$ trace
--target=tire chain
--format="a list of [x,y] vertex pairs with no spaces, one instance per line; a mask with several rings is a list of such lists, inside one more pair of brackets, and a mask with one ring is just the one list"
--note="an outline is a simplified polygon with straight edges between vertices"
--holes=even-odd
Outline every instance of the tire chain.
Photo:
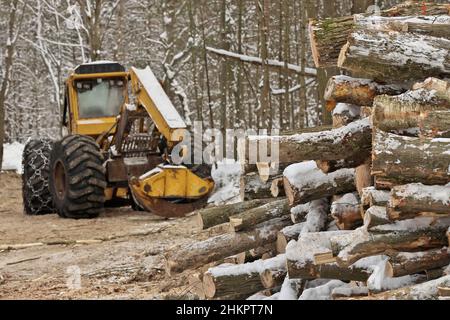
[[[55,211],[49,189],[49,176],[48,178],[50,161],[49,157],[53,146],[53,141],[46,139],[37,139],[42,144],[38,149],[32,148],[24,151],[28,153],[24,155],[24,158],[28,158],[29,160],[27,164],[23,163],[23,171],[25,174],[25,166],[28,166],[28,172],[32,172],[31,176],[26,177],[26,182],[25,180],[26,188],[31,192],[24,199],[27,203],[27,208],[33,208],[35,214],[50,212]],[[42,172],[42,168],[47,168],[47,176]],[[48,194],[47,198],[42,197],[43,194]],[[43,183],[36,183],[36,181],[40,181]],[[39,165],[42,160],[43,165]],[[39,203],[39,207],[35,205]],[[49,190],[46,193],[45,189]]]

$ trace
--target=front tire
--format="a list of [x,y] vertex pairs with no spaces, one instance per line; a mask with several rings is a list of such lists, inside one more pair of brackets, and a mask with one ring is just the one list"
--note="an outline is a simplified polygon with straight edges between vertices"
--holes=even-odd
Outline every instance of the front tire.
[[55,212],[49,187],[49,183],[50,157],[53,146],[53,141],[49,139],[32,139],[25,146],[22,158],[23,171],[22,178],[22,192],[24,209],[24,213],[28,215],[41,215]]
[[90,218],[95,218],[103,211],[105,200],[105,192],[106,184],[105,169],[103,166],[103,158],[99,147],[93,139],[89,137],[80,135],[70,135],[55,144],[50,159],[50,189],[53,199],[54,205],[60,217],[77,219]]

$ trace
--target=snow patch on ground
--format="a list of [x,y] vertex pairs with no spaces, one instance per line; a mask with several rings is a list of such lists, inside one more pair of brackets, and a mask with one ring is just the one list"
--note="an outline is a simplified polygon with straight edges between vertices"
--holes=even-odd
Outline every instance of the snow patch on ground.
[[239,184],[240,184],[241,167],[239,162],[231,159],[225,159],[222,161],[217,163],[217,169],[213,165],[212,173],[212,177],[215,183],[215,189],[209,198],[208,202],[217,205],[236,203],[240,201],[239,194],[240,188]]
[[16,142],[10,144],[8,143],[3,146],[4,147],[2,165],[2,170],[9,171],[15,171],[20,174],[22,174],[22,156],[24,148],[23,144]]
[[325,284],[314,288],[306,289],[303,292],[299,299],[300,300],[330,300],[332,299],[331,294],[334,289],[340,287],[349,287],[350,289],[350,285],[342,281],[338,280],[331,280]]

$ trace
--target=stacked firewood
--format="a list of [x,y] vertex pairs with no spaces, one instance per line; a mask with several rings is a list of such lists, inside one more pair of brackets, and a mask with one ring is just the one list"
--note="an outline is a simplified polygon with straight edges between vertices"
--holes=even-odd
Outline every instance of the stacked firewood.
[[[318,67],[338,66],[349,75],[334,76],[330,79],[325,94],[326,103],[333,111],[333,126],[310,129],[278,136],[250,137],[240,147],[239,154],[246,156],[242,166],[241,191],[242,202],[225,206],[208,208],[197,212],[198,228],[213,230],[217,235],[167,253],[167,273],[200,268],[192,277],[201,298],[216,299],[337,299],[355,297],[380,298],[433,299],[449,295],[450,279],[450,142],[450,82],[445,78],[450,76],[450,5],[409,2],[381,13],[381,17],[358,16],[311,21],[310,28],[314,60]],[[248,164],[262,145],[261,140],[269,144],[274,140],[279,145],[279,161],[275,163],[260,161],[255,165]]]

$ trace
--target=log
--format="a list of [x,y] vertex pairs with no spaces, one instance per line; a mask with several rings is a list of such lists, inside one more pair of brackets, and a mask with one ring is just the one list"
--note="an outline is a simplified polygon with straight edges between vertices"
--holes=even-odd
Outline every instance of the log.
[[372,295],[365,299],[378,300],[437,300],[439,296],[439,287],[450,287],[450,276],[445,276],[434,280],[419,284],[394,290]]
[[263,260],[274,257],[276,252],[276,244],[277,243],[273,242],[268,244],[261,247],[250,249],[250,250],[246,252],[246,258],[245,262],[251,262],[262,259]]
[[244,295],[249,295],[262,290],[264,288],[261,282],[260,274],[269,269],[277,270],[284,267],[285,261],[284,255],[279,255],[279,256],[266,260],[261,260],[241,265],[236,265],[224,264],[209,269],[203,276],[203,286],[206,297],[210,299],[226,296],[237,293]]
[[[313,58],[317,68],[333,67],[337,65],[337,62],[341,48],[346,44],[348,37],[354,29],[355,20],[353,16],[329,18],[321,20],[310,20],[309,29]],[[426,9],[424,13],[422,3],[409,1],[390,9],[381,11],[379,15],[389,17],[424,15],[445,15],[449,14],[449,9],[447,4],[426,3]]]
[[257,207],[262,206],[274,200],[272,199],[255,199],[257,200],[248,201],[232,204],[202,209],[197,212],[196,223],[199,229],[207,229],[220,224],[225,223],[229,221],[229,217],[251,209]]
[[262,182],[257,172],[244,175],[241,175],[240,184],[240,197],[241,201],[246,201],[258,199],[266,199],[272,197],[271,192],[271,188],[272,180],[270,177],[266,182]]
[[385,190],[378,190],[374,188],[376,187],[368,187],[363,189],[361,196],[361,200],[362,212],[363,213],[369,208],[375,206],[386,206],[389,200],[390,196],[390,192]]
[[[450,40],[442,38],[425,36],[417,34],[392,31],[387,32],[368,29],[358,29],[350,34],[346,45],[343,46],[338,59],[338,67],[360,74],[364,75],[378,81],[406,82],[412,79],[424,79],[430,76],[443,77],[450,74],[450,58],[447,53],[450,47]],[[421,50],[417,51],[411,52],[411,48],[415,47],[417,43],[421,43]]]
[[286,247],[288,243],[292,240],[297,240],[305,224],[306,223],[298,223],[291,226],[288,226],[279,231],[277,235],[276,246],[276,251],[281,254],[286,252]]
[[290,279],[301,278],[301,279],[310,280],[318,278],[331,279],[341,279],[345,281],[366,281],[370,275],[370,271],[364,266],[355,265],[350,267],[342,267],[336,263],[330,263],[318,265],[314,264],[314,256],[326,253],[331,252],[331,246],[330,239],[339,236],[344,237],[349,235],[350,231],[334,231],[330,232],[321,232],[304,234],[300,236],[298,241],[291,241],[286,248],[287,265],[288,275]]
[[271,195],[275,198],[285,196],[284,185],[282,176],[273,180],[271,184]]
[[380,225],[389,224],[393,222],[389,219],[389,218],[386,211],[386,207],[378,206],[372,206],[367,210],[365,211],[364,218],[364,224],[365,228],[369,230],[374,227]]
[[381,31],[392,31],[405,32],[417,34],[434,37],[450,39],[450,18],[448,15],[436,16],[420,16],[390,17],[384,17],[374,16],[366,17],[362,15],[355,15],[355,29],[369,29]]
[[373,81],[374,80],[366,79],[354,78],[342,75],[340,75],[331,77],[327,84],[324,99],[330,101],[334,101],[338,103],[342,103],[360,106],[372,106],[375,97],[379,95],[397,95],[403,93],[405,90],[399,86],[393,85],[383,85]]
[[337,258],[338,264],[342,266],[348,266],[360,259],[365,257],[382,253],[388,250],[409,251],[425,250],[443,246],[447,244],[445,233],[450,222],[448,218],[435,219],[426,217],[402,221],[391,224],[376,226],[371,228],[370,232],[362,228],[353,231],[351,235],[332,237],[330,240],[333,253]]
[[416,83],[413,85],[412,90],[425,89],[429,91],[434,91],[438,94],[437,95],[443,98],[450,98],[450,82],[448,81],[432,77],[428,77],[425,81]]
[[443,186],[426,186],[419,183],[393,187],[391,193],[391,197],[387,209],[387,214],[391,220],[400,220],[414,218],[420,216],[450,216],[450,184]]
[[289,277],[285,277],[285,278],[282,284],[278,298],[278,300],[298,300],[302,293],[305,287],[306,283],[306,281],[302,279],[290,279]]
[[360,106],[344,103],[337,103],[337,104],[332,113],[332,116],[333,128],[339,128],[345,126],[354,121],[360,119]]
[[450,158],[447,153],[450,148],[450,139],[423,139],[401,136],[376,130],[374,136],[374,145],[372,159],[372,175],[376,176],[375,182],[377,189],[391,189],[393,186],[411,183],[421,183],[429,185],[444,185],[450,182],[450,177],[448,170],[450,163]]
[[265,205],[245,211],[237,215],[232,216],[229,218],[230,224],[230,232],[249,229],[260,223],[277,218],[291,214],[290,213],[290,208],[289,204],[288,199],[276,200],[278,201],[271,202]]
[[371,125],[369,119],[365,118],[354,122],[340,128],[318,132],[279,136],[248,136],[249,143],[255,145],[268,141],[274,144],[278,144],[278,154],[280,163],[293,163],[308,160],[338,160],[350,158],[357,158],[363,161],[370,156],[371,144]]
[[190,268],[196,268],[209,263],[220,260],[233,255],[255,248],[276,242],[277,232],[289,224],[289,219],[278,218],[264,223],[255,227],[255,229],[245,232],[226,234],[216,236],[203,241],[198,241],[170,251],[165,254],[166,268],[166,273],[169,275],[181,272]]
[[296,205],[305,203],[322,198],[331,196],[335,194],[341,194],[355,191],[354,178],[355,169],[342,169],[329,174],[325,174],[319,169],[314,161],[310,161],[291,165],[284,171],[284,188],[290,205]]
[[297,224],[305,221],[305,218],[309,210],[309,207],[310,203],[304,203],[306,204],[295,205],[297,206],[291,208],[291,219],[292,223]]
[[450,262],[450,253],[447,247],[420,252],[399,252],[387,253],[390,258],[388,262],[389,266],[388,270],[389,270],[388,276],[393,277],[399,277],[414,274],[428,270],[441,268],[447,266]]
[[450,110],[439,110],[437,111],[425,111],[421,112],[418,120],[420,131],[420,136],[427,138],[450,138]]
[[270,288],[274,288],[282,285],[284,280],[286,277],[287,273],[286,264],[284,263],[274,267],[267,268],[262,272],[260,274],[260,279],[263,286],[263,287],[268,289]]
[[359,195],[361,196],[363,191],[363,189],[374,185],[374,180],[371,175],[371,158],[367,159],[364,164],[362,164],[355,169],[355,183],[356,189]]
[[246,262],[246,252],[243,252],[226,258],[224,259],[224,263],[229,264],[242,264]]
[[275,162],[269,162],[271,163],[263,162],[258,162],[256,165],[259,176],[262,182],[266,182],[270,179],[269,178],[273,176],[272,181],[281,176],[284,169],[290,164]]
[[419,127],[419,121],[421,112],[450,109],[450,99],[442,98],[434,91],[429,91],[426,89],[416,89],[418,90],[409,91],[397,96],[389,96],[385,95],[377,96],[374,101],[373,114],[373,125],[377,128],[384,131],[388,131],[405,129]]
[[340,230],[352,230],[362,225],[363,220],[362,219],[360,211],[360,205],[359,196],[354,193],[348,193],[336,201],[331,204],[331,213],[332,217],[336,220],[336,224]]
[[199,299],[205,299],[206,297],[203,287],[203,275],[201,272],[197,272],[190,275],[189,275],[188,279],[188,283],[190,288],[190,292],[191,292],[198,296]]

